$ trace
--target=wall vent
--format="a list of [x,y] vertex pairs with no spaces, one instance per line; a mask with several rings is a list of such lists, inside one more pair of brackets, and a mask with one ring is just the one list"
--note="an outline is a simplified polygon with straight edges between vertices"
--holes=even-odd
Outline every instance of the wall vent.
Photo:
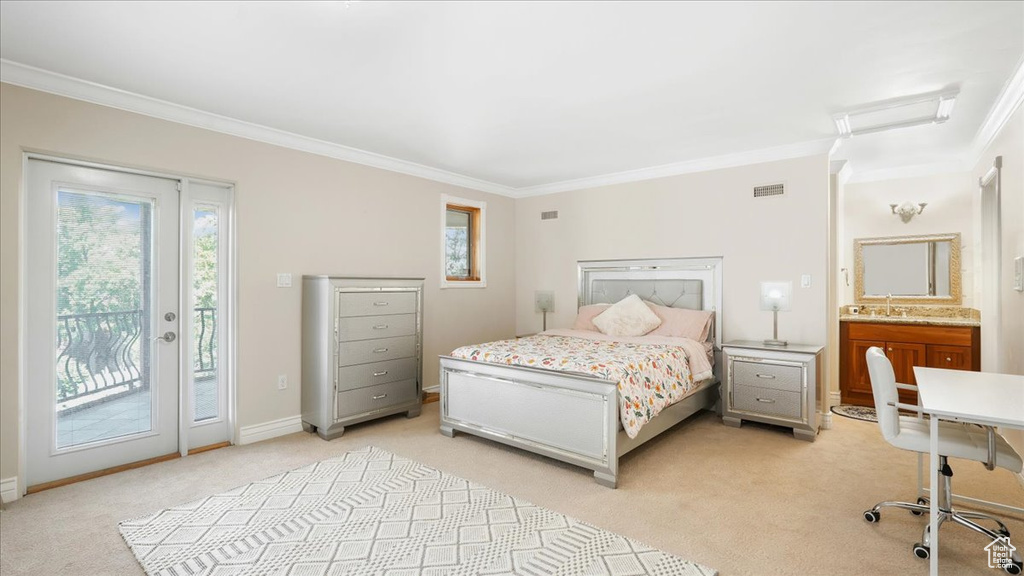
[[783,195],[785,191],[784,188],[784,183],[756,186],[753,189],[753,196],[756,198],[771,196]]
[[545,220],[558,219],[558,211],[545,211],[541,213],[541,219]]

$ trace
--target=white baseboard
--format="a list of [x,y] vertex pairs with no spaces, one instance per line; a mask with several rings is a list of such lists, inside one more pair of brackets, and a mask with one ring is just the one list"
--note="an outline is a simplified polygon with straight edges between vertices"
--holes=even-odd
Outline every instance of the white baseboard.
[[436,386],[424,387],[423,390],[424,392],[429,393],[439,393],[440,391],[440,385],[434,385]]
[[11,502],[20,498],[20,494],[18,490],[17,481],[17,477],[10,477],[12,478],[0,479],[0,499],[5,503]]
[[302,431],[302,421],[301,416],[297,415],[255,425],[241,427],[239,434],[239,444],[243,445],[261,441],[293,433]]

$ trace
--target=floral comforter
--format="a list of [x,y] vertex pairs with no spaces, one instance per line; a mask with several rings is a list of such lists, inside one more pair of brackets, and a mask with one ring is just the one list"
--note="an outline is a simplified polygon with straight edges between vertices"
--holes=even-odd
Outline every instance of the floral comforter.
[[[685,398],[689,392],[697,387],[687,359],[696,350],[703,354],[701,344],[691,341],[697,348],[661,343],[656,344],[631,341],[599,340],[580,335],[570,336],[560,331],[512,340],[506,340],[461,347],[452,352],[451,357],[475,361],[524,366],[590,375],[618,383],[621,423],[629,438],[636,437],[641,428],[665,408]],[[708,370],[698,374],[697,382],[710,377],[712,373]]]

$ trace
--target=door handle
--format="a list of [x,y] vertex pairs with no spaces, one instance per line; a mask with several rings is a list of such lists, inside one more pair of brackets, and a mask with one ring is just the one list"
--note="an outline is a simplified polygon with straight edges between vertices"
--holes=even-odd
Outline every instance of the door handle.
[[156,341],[157,340],[161,340],[168,343],[175,341],[176,337],[175,333],[171,331],[167,331],[161,336],[154,337],[150,340]]

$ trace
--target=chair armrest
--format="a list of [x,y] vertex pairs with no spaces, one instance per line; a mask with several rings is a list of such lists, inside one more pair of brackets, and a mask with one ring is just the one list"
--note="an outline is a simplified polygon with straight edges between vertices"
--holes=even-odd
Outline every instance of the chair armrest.
[[897,402],[890,402],[886,405],[897,407],[895,408],[899,409],[916,412],[920,418],[922,414],[921,406],[917,405],[911,405],[903,403]]
[[916,391],[918,390],[918,387],[915,385],[896,383],[896,387],[899,389],[909,390]]

